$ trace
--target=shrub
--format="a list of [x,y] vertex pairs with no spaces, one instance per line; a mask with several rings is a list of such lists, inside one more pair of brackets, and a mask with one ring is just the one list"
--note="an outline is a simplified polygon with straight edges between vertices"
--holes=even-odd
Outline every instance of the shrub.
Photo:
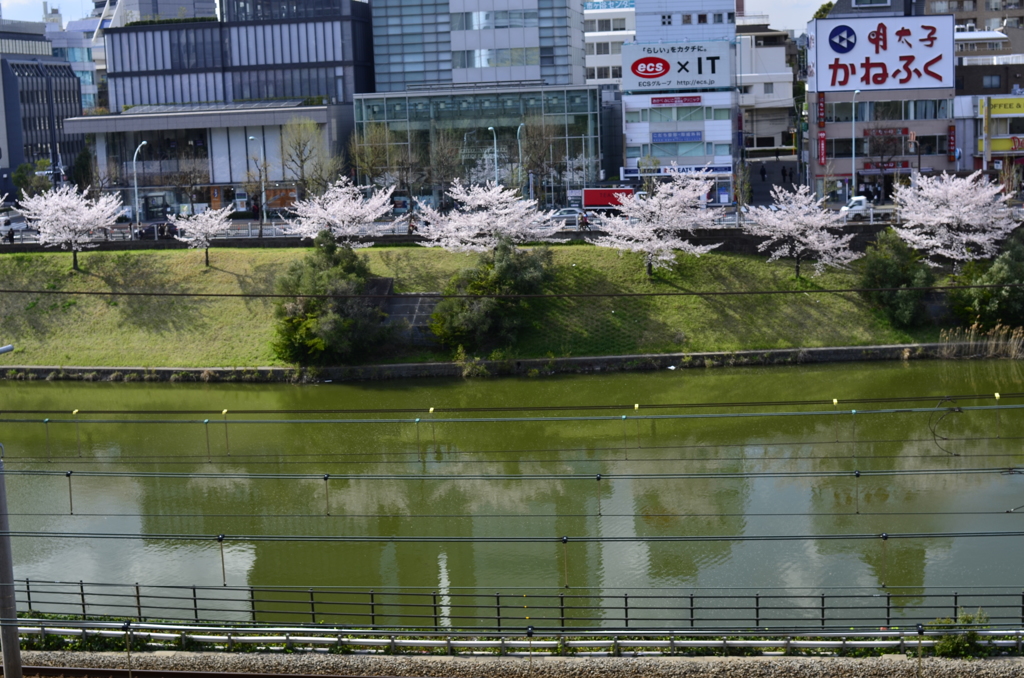
[[[348,246],[339,247],[329,233],[322,233],[314,240],[314,250],[301,261],[293,263],[277,284],[277,292],[292,297],[278,302],[275,311],[277,326],[273,350],[279,358],[293,364],[302,365],[343,363],[367,354],[386,340],[387,331],[382,322],[386,316],[373,299],[355,296],[364,293],[369,273],[369,265],[365,257],[360,257]],[[319,298],[315,295],[343,295],[331,298]]]
[[877,289],[885,291],[862,292],[862,296],[880,308],[893,325],[900,327],[908,327],[921,323],[925,318],[924,291],[906,288],[925,287],[934,284],[934,274],[923,261],[921,255],[911,248],[890,228],[880,233],[876,242],[869,246],[860,262],[861,287],[868,289]]
[[1001,324],[1012,326],[1024,325],[1024,288],[998,287],[963,289],[967,285],[1007,285],[1024,283],[1024,237],[1017,235],[1010,239],[1006,250],[989,265],[978,262],[970,262],[954,279],[954,283],[962,288],[949,291],[951,311],[966,325],[976,324],[986,330]]
[[493,295],[526,295],[539,293],[550,274],[552,255],[546,247],[530,251],[516,248],[509,240],[501,239],[493,252],[482,255],[478,266],[455,274],[444,290],[444,297],[431,316],[430,329],[441,342],[450,347],[462,346],[468,351],[511,345],[523,327],[531,305],[530,299],[499,297]]
[[966,630],[965,632],[941,636],[934,647],[936,656],[955,658],[972,657],[988,654],[987,649],[979,645],[977,629],[989,621],[988,615],[980,608],[973,614],[967,613],[960,607],[955,621],[949,618],[940,618],[927,625],[929,630]]

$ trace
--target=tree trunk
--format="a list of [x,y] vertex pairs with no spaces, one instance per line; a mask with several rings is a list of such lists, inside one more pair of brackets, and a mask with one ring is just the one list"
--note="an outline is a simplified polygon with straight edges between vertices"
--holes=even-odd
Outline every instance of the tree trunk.
[[801,258],[799,254],[797,254],[795,258],[796,264],[796,278],[800,279],[800,262]]
[[648,278],[652,277],[653,273],[653,267],[651,259],[648,257],[646,260],[646,272]]
[[206,267],[209,267],[210,263],[209,262],[209,248],[208,246],[204,248],[205,258],[205,263]]
[[72,249],[73,259],[73,270],[75,271],[79,271],[79,267],[77,257],[77,250]]

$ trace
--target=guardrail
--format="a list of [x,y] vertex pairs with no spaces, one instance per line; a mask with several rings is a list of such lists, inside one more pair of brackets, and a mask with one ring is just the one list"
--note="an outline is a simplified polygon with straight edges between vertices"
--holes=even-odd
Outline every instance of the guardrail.
[[106,622],[81,623],[35,619],[19,619],[19,634],[24,637],[101,638],[120,640],[137,648],[140,642],[166,647],[194,648],[196,644],[219,647],[230,651],[244,645],[268,648],[310,649],[323,648],[372,654],[400,654],[404,651],[455,654],[479,654],[513,656],[566,656],[676,655],[708,650],[723,652],[760,650],[762,654],[787,654],[796,651],[810,651],[840,654],[850,650],[874,649],[901,652],[934,647],[944,636],[975,633],[979,645],[1021,653],[1024,631],[1021,627],[995,628],[924,629],[919,633],[915,627],[897,630],[847,629],[843,631],[812,633],[788,632],[741,632],[724,635],[720,632],[695,633],[682,630],[639,633],[576,632],[565,634],[522,628],[514,632],[486,635],[456,631],[439,633],[406,630],[400,637],[362,628],[312,626],[275,627],[246,625],[220,626]]
[[283,587],[161,586],[19,580],[14,584],[19,611],[73,615],[84,619],[101,616],[202,621],[278,622],[291,620],[385,628],[470,628],[499,631],[528,626],[561,630],[580,628],[636,629],[819,628],[865,626],[878,628],[943,617],[956,618],[960,609],[983,608],[993,624],[1024,624],[1024,591],[974,589],[967,591],[932,592],[902,589],[882,592],[836,591],[811,593],[701,590],[684,593],[651,590],[617,593],[583,590],[551,591],[426,591]]

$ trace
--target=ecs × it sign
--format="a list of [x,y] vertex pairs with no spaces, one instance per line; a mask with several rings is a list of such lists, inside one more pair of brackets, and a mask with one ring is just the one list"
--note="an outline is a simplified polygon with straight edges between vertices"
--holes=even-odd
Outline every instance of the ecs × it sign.
[[731,46],[727,40],[702,42],[643,44],[627,44],[622,47],[623,70],[622,91],[631,92],[727,88],[731,86],[732,69]]

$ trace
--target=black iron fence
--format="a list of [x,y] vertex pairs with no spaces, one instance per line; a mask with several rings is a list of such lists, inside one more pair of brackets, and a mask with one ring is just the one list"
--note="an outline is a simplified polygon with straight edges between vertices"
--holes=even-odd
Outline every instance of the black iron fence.
[[652,590],[615,593],[588,590],[542,591],[383,591],[336,588],[189,586],[159,586],[19,580],[15,586],[19,610],[87,618],[108,617],[213,622],[308,623],[373,628],[516,630],[531,626],[539,630],[608,629],[752,629],[767,628],[822,629],[852,626],[886,628],[941,618],[955,619],[961,610],[983,609],[992,624],[1024,624],[1024,590],[974,589],[959,591],[922,590],[801,592],[669,591]]

